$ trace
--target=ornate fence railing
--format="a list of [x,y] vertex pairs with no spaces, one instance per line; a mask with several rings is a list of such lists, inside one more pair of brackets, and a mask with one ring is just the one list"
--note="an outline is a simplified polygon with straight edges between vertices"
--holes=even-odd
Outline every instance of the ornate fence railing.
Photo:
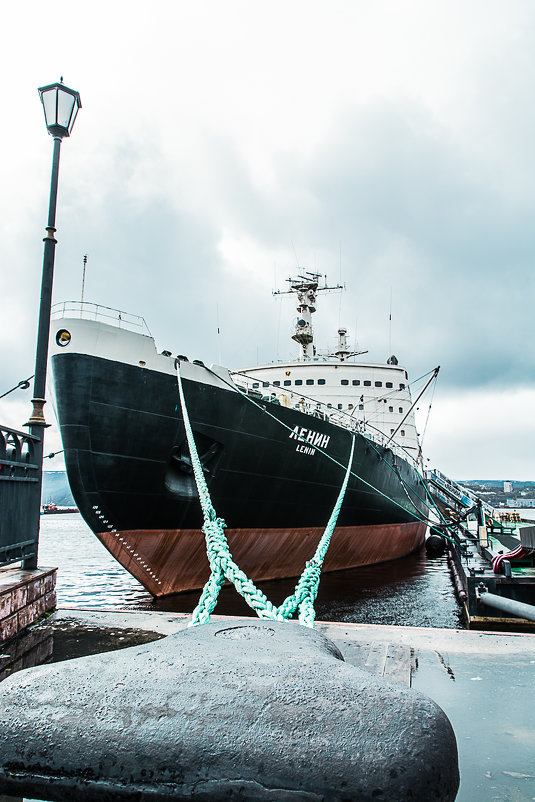
[[23,560],[30,561],[37,556],[41,485],[38,465],[34,461],[34,451],[39,442],[39,438],[27,433],[15,430],[0,424],[0,566]]

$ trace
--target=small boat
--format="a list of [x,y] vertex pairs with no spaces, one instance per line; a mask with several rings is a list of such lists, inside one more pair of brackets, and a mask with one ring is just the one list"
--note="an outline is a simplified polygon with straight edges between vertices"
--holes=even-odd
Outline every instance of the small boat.
[[49,501],[49,502],[43,505],[41,509],[41,514],[50,514],[73,513],[77,513],[79,512],[78,508],[74,507],[69,507],[57,506],[53,501]]

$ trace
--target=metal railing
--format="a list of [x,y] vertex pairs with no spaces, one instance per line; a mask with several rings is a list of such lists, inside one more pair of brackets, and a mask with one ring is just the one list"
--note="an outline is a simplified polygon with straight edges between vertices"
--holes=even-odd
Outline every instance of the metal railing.
[[65,317],[70,318],[75,317],[88,320],[94,320],[102,322],[122,328],[151,336],[151,333],[143,317],[131,314],[126,312],[90,302],[80,301],[64,301],[52,305],[51,318],[57,320]]
[[[360,433],[376,444],[390,449],[395,454],[409,461],[419,468],[418,458],[409,452],[406,447],[393,440],[381,430],[373,425],[364,417],[359,417],[359,410],[351,412],[334,408],[331,403],[317,400],[291,389],[284,388],[237,371],[231,374],[234,382],[240,390],[258,401],[263,400],[297,410],[316,418],[320,418],[332,424],[356,433]],[[263,386],[262,390],[253,387],[262,382]]]
[[24,561],[36,556],[38,543],[40,504],[40,490],[39,467],[34,461],[34,450],[39,441],[38,437],[0,425],[0,566],[20,561]]

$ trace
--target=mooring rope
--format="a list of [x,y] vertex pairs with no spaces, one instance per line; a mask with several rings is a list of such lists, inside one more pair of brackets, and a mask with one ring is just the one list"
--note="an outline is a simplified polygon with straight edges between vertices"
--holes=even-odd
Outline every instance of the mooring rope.
[[265,595],[247,576],[233,560],[225,533],[226,523],[222,518],[218,518],[212,503],[195,443],[185,400],[180,372],[180,363],[177,359],[177,380],[183,420],[195,479],[204,519],[203,527],[211,573],[192,616],[189,627],[208,622],[217,602],[220,590],[226,579],[233,583],[236,589],[260,618],[287,620],[298,610],[299,623],[312,628],[315,620],[314,603],[318,590],[322,567],[344,498],[350,475],[356,437],[352,435],[351,449],[343,483],[329,520],[312,559],[307,563],[293,593],[277,607],[270,602]]

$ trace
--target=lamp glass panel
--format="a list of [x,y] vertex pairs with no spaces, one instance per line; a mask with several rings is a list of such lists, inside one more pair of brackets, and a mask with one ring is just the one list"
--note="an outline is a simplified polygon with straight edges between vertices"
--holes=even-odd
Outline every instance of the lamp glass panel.
[[42,93],[42,100],[44,108],[47,127],[56,123],[56,89],[54,88]]
[[69,93],[63,91],[59,88],[58,93],[58,108],[57,125],[61,126],[67,129],[69,129],[73,107],[75,103],[75,97]]
[[78,111],[79,107],[77,102],[74,103],[74,108],[69,129],[69,135],[72,130]]

